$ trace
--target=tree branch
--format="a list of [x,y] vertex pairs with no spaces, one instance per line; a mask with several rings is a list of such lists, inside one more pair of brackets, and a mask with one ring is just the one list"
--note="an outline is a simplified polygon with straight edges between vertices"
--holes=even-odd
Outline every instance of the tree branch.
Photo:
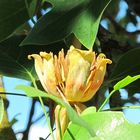
[[115,21],[113,17],[109,15],[107,15],[108,18],[114,26],[116,30],[117,31],[125,34],[126,35],[131,36],[140,34],[140,30],[138,30],[133,32],[129,32],[119,24]]
[[35,109],[35,105],[36,101],[33,99],[32,101],[31,108],[28,121],[26,129],[23,133],[23,136],[22,140],[27,140],[28,138],[30,127],[32,124],[32,118],[34,114]]
[[0,92],[0,95],[9,95],[20,96],[29,97],[23,94],[16,93],[4,92]]

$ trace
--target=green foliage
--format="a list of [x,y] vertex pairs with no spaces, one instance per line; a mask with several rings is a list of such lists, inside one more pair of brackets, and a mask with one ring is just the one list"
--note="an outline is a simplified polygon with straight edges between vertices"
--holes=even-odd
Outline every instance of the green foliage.
[[51,94],[49,94],[45,92],[39,90],[29,86],[20,85],[15,88],[17,89],[25,91],[25,94],[26,92],[27,96],[32,97],[44,97],[49,98],[53,100],[59,104],[65,107],[66,107],[68,114],[70,120],[75,124],[82,126],[87,129],[91,136],[95,136],[95,134],[93,130],[90,125],[87,124],[84,120],[80,118],[78,114],[74,111],[70,105],[66,103],[61,99]]
[[27,59],[27,55],[31,53],[31,48],[20,47],[18,46],[21,41],[23,40],[24,36],[14,36],[0,43],[0,55],[1,53],[0,62],[0,73],[6,76],[8,76],[20,78],[28,80],[31,80],[30,75],[31,72],[33,72],[33,69],[32,62]]
[[118,60],[116,65],[112,71],[112,73],[110,77],[110,79],[113,79],[114,81],[119,80],[128,75],[133,75],[131,76],[138,74],[139,74],[140,70],[140,48],[136,48],[134,49],[133,49],[129,51],[120,57],[120,59]]
[[134,82],[139,79],[140,79],[140,75],[138,75],[131,77],[132,76],[128,76],[121,80],[119,82],[114,85],[113,89],[110,93],[109,96],[108,96],[100,107],[98,111],[99,112],[102,110],[105,105],[109,100],[112,95],[118,90],[124,88],[128,85]]
[[[118,60],[114,66],[111,71],[111,73],[108,80],[104,83],[107,84],[108,84],[113,87],[113,86],[115,83],[129,75],[132,76],[134,76],[140,73],[140,60],[139,62],[140,56],[140,48],[138,47],[136,48],[130,49],[129,51],[121,55],[121,56]],[[138,80],[132,84],[128,85],[130,86],[125,87],[128,92],[130,97],[137,92],[140,92],[140,90],[139,86],[140,80]]]
[[131,77],[132,76],[128,76],[123,79],[116,84],[115,83],[114,90],[118,90],[125,87],[126,86],[139,79],[140,77],[140,75],[138,75]]
[[[28,96],[31,97],[44,97],[49,98],[53,100],[59,104],[67,108],[68,113],[69,117],[72,122],[69,125],[67,129],[68,129],[65,133],[63,140],[71,140],[75,139],[77,140],[86,139],[91,139],[95,140],[102,139],[108,139],[106,140],[112,139],[114,140],[119,139],[121,140],[122,139],[130,137],[130,139],[133,139],[138,140],[140,136],[140,134],[138,133],[140,129],[140,125],[133,124],[129,123],[128,122],[124,117],[123,113],[119,112],[112,112],[108,111],[104,112],[96,112],[96,110],[94,107],[90,107],[88,108],[83,112],[82,113],[80,118],[75,111],[66,103],[60,99],[52,95],[41,91],[31,87],[27,86],[17,86],[16,89],[19,89],[25,91]],[[117,91],[120,87],[120,83],[122,84],[123,83],[126,85],[127,81],[123,80],[122,81],[124,82],[121,82],[116,85],[115,88]],[[129,83],[135,80],[136,80],[136,76],[135,78],[131,78],[129,81]]]
[[28,60],[27,56],[34,53],[38,53],[41,51],[39,50],[50,51],[52,50],[57,53],[59,49],[58,46],[60,45],[64,47],[66,46],[62,43],[61,42],[59,43],[54,47],[51,46],[55,45],[55,44],[45,47],[47,46],[29,46],[23,47],[19,46],[20,42],[26,37],[23,35],[14,35],[4,41],[0,42],[0,55],[1,53],[0,62],[0,73],[5,76],[7,76],[19,78],[31,81],[31,74],[33,75],[35,79],[37,78],[35,72],[33,64],[33,61],[29,60]]
[[[135,140],[139,140],[140,135],[139,131],[140,129],[140,125],[138,124],[133,124],[128,122],[125,118],[122,112],[113,112],[108,111],[102,112],[95,112],[95,109],[87,108],[81,115],[81,116],[85,121],[89,123],[89,124],[94,130],[96,134],[96,137],[92,137],[84,127],[73,124],[75,123],[70,123],[68,127],[68,131],[66,131],[64,136],[63,140],[98,140],[102,139],[109,140],[123,140],[125,139],[130,140],[134,139]],[[73,136],[74,138],[71,137]]]
[[4,112],[4,103],[2,98],[0,96],[0,125],[3,118]]
[[33,17],[37,11],[39,6],[40,6],[41,1],[39,0],[25,0],[26,7],[28,11],[28,13],[31,19]]
[[9,36],[15,29],[27,21],[29,18],[25,4],[24,0],[1,0],[0,3],[0,41],[3,40]]
[[[99,0],[76,0],[66,1],[68,0],[60,1],[54,0],[50,0],[48,1],[52,3],[53,9],[39,20],[33,29],[27,37],[22,43],[21,45],[36,44],[47,44],[61,40],[72,33],[74,33],[78,39],[84,46],[91,49],[95,41],[101,17],[110,0],[103,0],[105,1]],[[97,10],[96,6],[97,7],[99,8]]]

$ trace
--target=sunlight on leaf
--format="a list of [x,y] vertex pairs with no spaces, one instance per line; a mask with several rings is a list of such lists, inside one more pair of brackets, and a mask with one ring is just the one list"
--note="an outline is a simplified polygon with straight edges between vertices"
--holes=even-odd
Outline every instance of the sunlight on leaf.
[[88,115],[86,114],[96,113],[96,107],[92,106],[94,107],[89,107],[85,109],[82,113],[82,115]]
[[100,20],[104,11],[110,2],[112,0],[79,0],[69,0],[71,1],[65,0],[61,1],[55,0],[48,0],[53,6],[52,10],[41,18],[39,20],[32,30],[29,34],[21,44],[21,45],[36,44],[49,44],[63,39],[72,33],[76,34],[75,35],[82,44],[87,48],[92,48],[93,45],[95,41],[99,26]]
[[128,76],[123,79],[116,84],[114,86],[114,90],[118,90],[125,87],[126,86],[139,79],[140,77],[140,75],[138,75],[131,77],[132,76]]
[[[133,124],[128,122],[125,118],[122,112],[112,112],[108,111],[104,112],[95,112],[93,108],[93,111],[88,111],[86,110],[90,110],[87,108],[81,115],[81,117],[85,120],[91,125],[95,132],[97,136],[93,138],[91,138],[91,137],[86,129],[80,126],[73,124],[75,123],[70,123],[68,127],[68,129],[71,133],[72,136],[77,140],[102,140],[100,139],[109,140],[125,140],[123,139],[132,140],[139,140],[140,135],[139,131],[140,129],[140,125],[138,124]],[[66,131],[64,135],[63,140],[73,140],[68,131]]]

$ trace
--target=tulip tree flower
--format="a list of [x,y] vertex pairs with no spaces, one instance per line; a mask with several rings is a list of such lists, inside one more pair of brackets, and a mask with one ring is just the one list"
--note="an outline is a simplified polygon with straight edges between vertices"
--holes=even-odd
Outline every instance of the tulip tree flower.
[[[96,57],[96,53],[90,50],[83,50],[77,49],[72,46],[71,46],[66,55],[65,57],[63,49],[59,52],[58,56],[54,55],[53,54],[53,53],[40,52],[40,55],[36,54],[29,55],[29,59],[34,57],[35,63],[35,69],[41,83],[44,88],[45,91],[56,96],[66,100],[68,102],[73,106],[74,106],[75,110],[79,113],[84,109],[84,105],[81,103],[87,101],[91,99],[95,94],[100,87],[104,79],[107,64],[111,64],[112,62],[111,60],[106,58],[104,54],[100,54]],[[62,133],[64,133],[65,127],[66,129],[67,119],[66,114],[67,114],[65,109],[61,109],[60,111],[61,117],[65,116],[61,124]],[[56,107],[55,112],[59,113],[58,112],[58,109],[60,109],[60,107]],[[56,120],[58,120],[58,115],[55,115]],[[59,137],[58,140],[60,139]]]

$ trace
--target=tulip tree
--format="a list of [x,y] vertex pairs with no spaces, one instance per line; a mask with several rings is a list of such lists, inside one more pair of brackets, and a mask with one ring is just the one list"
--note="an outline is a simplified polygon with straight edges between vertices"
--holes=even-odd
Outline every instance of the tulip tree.
[[[129,122],[125,116],[124,110],[129,109],[140,109],[140,99],[135,95],[139,95],[140,89],[140,45],[139,36],[140,32],[139,27],[140,17],[140,3],[136,0],[48,0],[0,0],[0,7],[0,72],[2,81],[2,76],[6,76],[26,80],[30,82],[30,86],[24,86],[19,84],[16,88],[17,93],[6,92],[1,81],[0,86],[0,140],[16,140],[16,135],[12,127],[17,120],[14,117],[13,120],[8,120],[7,108],[9,102],[5,96],[9,94],[14,97],[21,96],[32,99],[30,112],[28,117],[26,129],[21,132],[23,135],[22,140],[27,140],[35,113],[35,103],[39,101],[40,103],[50,131],[49,135],[46,131],[46,139],[40,136],[40,140],[52,139],[53,140],[98,140],[102,139],[109,140],[121,140],[125,139],[130,140],[139,140],[140,134],[140,125]],[[127,99],[120,98],[122,94],[121,89],[125,90],[125,94],[129,94]],[[18,94],[19,90],[25,91],[25,95]],[[126,102],[134,104],[133,106],[126,106]],[[109,105],[109,108],[105,109],[105,105]],[[56,130],[56,136],[52,131]],[[133,32],[131,26],[135,29]],[[124,14],[120,14],[123,10]],[[46,106],[49,111],[46,111]],[[42,118],[41,116],[37,121]]]

